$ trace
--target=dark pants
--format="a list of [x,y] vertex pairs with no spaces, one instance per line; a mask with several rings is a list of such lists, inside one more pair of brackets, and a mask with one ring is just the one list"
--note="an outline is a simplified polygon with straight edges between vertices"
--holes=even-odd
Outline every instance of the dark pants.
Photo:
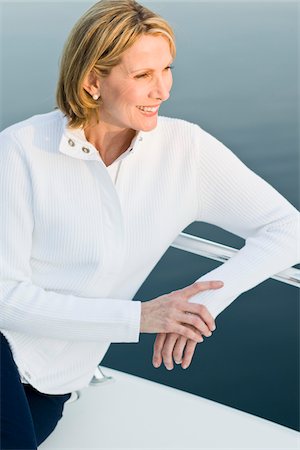
[[41,393],[29,385],[21,383],[18,371],[13,359],[11,351],[8,343],[4,336],[0,333],[1,344],[0,351],[1,372],[0,385],[1,404],[0,408],[1,422],[1,438],[0,443],[1,450],[11,449],[18,450],[35,450],[52,432],[61,418],[63,413],[64,403],[69,399],[71,394],[59,395],[50,395]]

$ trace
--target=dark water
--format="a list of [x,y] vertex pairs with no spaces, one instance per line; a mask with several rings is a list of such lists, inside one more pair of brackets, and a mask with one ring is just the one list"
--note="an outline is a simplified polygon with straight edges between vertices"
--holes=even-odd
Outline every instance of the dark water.
[[[178,55],[175,62],[173,95],[163,108],[162,114],[183,118],[199,124],[226,144],[253,170],[269,182],[293,204],[299,208],[299,93],[297,63],[299,58],[297,42],[299,4],[292,2],[155,2],[144,2],[168,19],[174,27],[177,35]],[[164,368],[154,369],[151,363],[154,335],[142,335],[139,344],[122,344],[112,345],[102,364],[190,392],[299,430],[299,294],[297,289],[275,281],[268,280],[239,298],[217,318],[217,328],[212,337],[199,345],[190,368],[186,372],[177,366],[171,373]],[[1,108],[1,128],[36,113],[50,111],[54,105],[54,94],[59,56],[63,43],[73,23],[93,2],[11,2],[1,2]],[[136,295],[136,299],[146,300],[186,285],[219,264],[170,248]],[[244,243],[241,239],[216,227],[201,223],[193,223],[184,231],[239,248]]]

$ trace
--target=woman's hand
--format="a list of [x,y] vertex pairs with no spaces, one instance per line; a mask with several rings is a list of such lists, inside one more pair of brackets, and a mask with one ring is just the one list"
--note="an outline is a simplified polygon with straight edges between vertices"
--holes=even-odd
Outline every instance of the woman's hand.
[[[173,357],[176,364],[181,364],[182,368],[186,369],[190,365],[197,343],[193,340],[188,339],[175,333],[159,333],[156,338],[154,346],[153,359],[153,364],[157,369],[163,361],[166,368],[169,370],[173,370]],[[214,320],[207,309],[203,304],[202,307],[202,318],[210,329],[204,333],[204,336],[208,337],[212,335],[212,331],[216,329]],[[197,342],[202,342],[203,340],[200,332],[197,332],[201,338],[201,340]]]
[[213,289],[217,289],[223,286],[222,281],[206,281],[204,282],[196,282],[191,285],[184,288],[159,297],[150,301],[142,302],[141,307],[141,313],[140,332],[151,333],[174,333],[196,342],[201,342],[203,339],[201,334],[210,335],[210,331],[209,326],[215,323],[210,324],[210,315],[205,314],[206,307],[195,303],[189,303],[189,298],[202,291]]

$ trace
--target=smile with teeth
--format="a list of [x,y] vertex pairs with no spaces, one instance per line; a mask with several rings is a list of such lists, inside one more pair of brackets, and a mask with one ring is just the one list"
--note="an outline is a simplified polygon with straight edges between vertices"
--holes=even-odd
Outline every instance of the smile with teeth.
[[137,108],[143,111],[147,112],[151,112],[153,113],[158,111],[159,107],[159,106],[150,107],[146,106],[138,106]]

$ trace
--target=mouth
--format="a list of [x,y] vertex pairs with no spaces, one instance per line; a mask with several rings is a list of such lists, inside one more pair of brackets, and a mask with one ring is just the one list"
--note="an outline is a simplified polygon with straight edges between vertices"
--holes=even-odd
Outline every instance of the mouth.
[[158,112],[160,105],[155,105],[157,106],[137,106],[138,109],[143,112],[147,114],[148,115],[154,115]]

